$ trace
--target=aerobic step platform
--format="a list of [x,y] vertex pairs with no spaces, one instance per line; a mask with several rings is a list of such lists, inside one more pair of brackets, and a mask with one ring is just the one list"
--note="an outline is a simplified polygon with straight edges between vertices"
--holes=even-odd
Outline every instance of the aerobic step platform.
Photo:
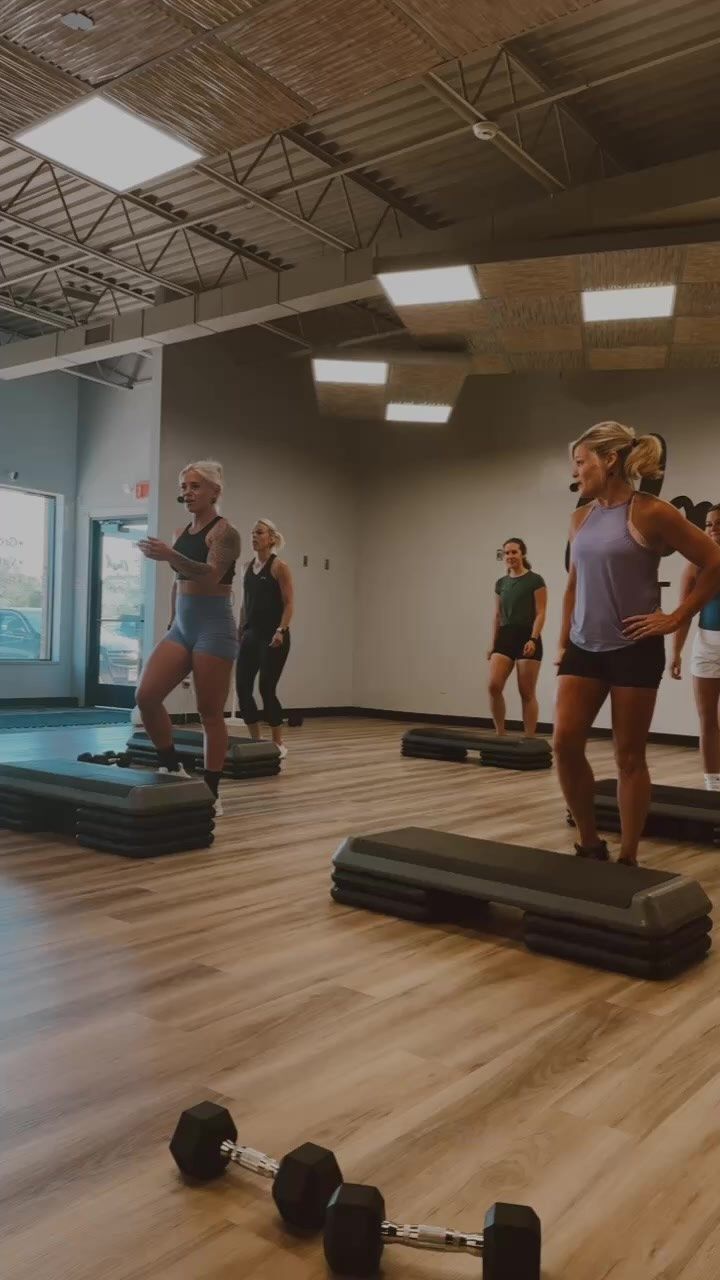
[[[601,863],[547,851],[418,828],[405,828],[345,839],[333,857],[332,896],[336,902],[419,921],[454,920],[460,915],[467,924],[468,908],[494,902],[523,910],[524,941],[530,949],[641,977],[668,978],[704,957],[711,945],[710,901],[699,884],[687,877],[650,869]],[[477,911],[473,922],[482,929],[484,908]]]
[[544,739],[529,739],[498,735],[470,729],[453,729],[440,726],[425,726],[405,731],[402,740],[401,754],[407,756],[460,762],[466,760],[469,752],[479,752],[481,765],[518,770],[533,770],[546,769],[552,767],[552,754],[550,746]]
[[19,764],[0,764],[0,828],[26,832],[52,831],[71,836],[84,846],[137,859],[209,846],[213,842],[214,798],[204,782],[151,772],[51,759]]
[[[720,846],[720,792],[710,792],[700,789],[663,785],[652,785],[649,813],[644,830],[645,835],[686,841],[690,843],[709,843]],[[620,831],[620,821],[617,800],[617,783],[614,778],[595,782],[595,808],[597,824],[603,830]]]
[[[247,736],[231,734],[223,771],[224,776],[235,779],[278,775],[281,765],[279,750],[272,742],[255,742]],[[178,755],[186,767],[191,770],[203,770],[203,735],[200,729],[174,729],[173,739]],[[137,731],[128,739],[127,748],[132,764],[142,767],[157,768],[157,757],[154,746],[144,731]]]

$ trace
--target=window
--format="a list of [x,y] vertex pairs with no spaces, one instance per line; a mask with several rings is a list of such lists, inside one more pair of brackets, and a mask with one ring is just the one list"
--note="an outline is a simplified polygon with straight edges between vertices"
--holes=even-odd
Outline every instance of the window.
[[0,486],[0,661],[47,661],[52,655],[52,577],[55,536],[56,501],[53,497]]

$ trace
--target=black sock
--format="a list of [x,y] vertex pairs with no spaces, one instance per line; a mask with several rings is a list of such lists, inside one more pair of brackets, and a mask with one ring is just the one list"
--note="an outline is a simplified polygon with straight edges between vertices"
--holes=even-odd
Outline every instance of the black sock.
[[181,763],[174,744],[171,744],[170,747],[162,749],[156,749],[156,753],[158,758],[159,767],[166,768],[171,772],[175,772],[179,771]]
[[204,772],[204,778],[205,782],[216,799],[218,797],[219,783],[222,775],[222,771],[213,771],[205,769]]

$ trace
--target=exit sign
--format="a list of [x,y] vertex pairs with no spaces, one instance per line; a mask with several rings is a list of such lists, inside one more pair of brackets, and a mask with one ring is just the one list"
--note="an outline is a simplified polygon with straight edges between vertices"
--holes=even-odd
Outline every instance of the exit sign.
[[139,500],[147,498],[149,494],[149,481],[144,481],[135,483],[135,498]]

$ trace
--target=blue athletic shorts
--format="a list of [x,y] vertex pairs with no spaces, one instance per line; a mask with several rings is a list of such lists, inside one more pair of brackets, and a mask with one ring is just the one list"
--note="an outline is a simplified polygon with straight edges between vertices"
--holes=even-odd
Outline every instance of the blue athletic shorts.
[[198,596],[177,594],[175,619],[165,638],[185,647],[191,653],[204,653],[232,661],[237,657],[239,644],[237,627],[229,598],[222,596]]

